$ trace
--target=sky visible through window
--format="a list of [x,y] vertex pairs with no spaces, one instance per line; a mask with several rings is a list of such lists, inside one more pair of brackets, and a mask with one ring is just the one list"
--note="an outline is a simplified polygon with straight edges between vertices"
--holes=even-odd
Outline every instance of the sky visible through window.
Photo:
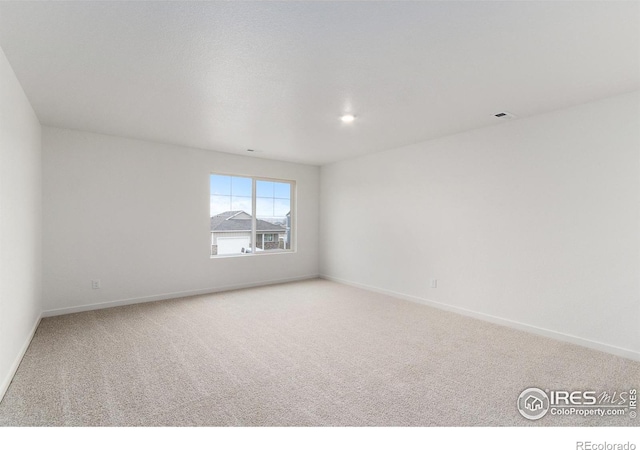
[[210,175],[210,206],[211,216],[230,211],[244,211],[250,215],[252,212],[252,178],[218,175]]
[[[244,211],[248,214],[252,214],[252,179],[247,177],[220,175],[210,175],[210,212],[212,216],[229,211]],[[287,183],[271,181],[256,180],[256,217],[266,221],[282,223],[291,209],[291,185]]]

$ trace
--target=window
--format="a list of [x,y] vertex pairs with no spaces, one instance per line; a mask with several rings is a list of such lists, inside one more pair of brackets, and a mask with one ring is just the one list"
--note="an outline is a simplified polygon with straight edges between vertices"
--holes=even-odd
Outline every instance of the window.
[[210,174],[210,212],[211,256],[271,253],[293,251],[293,241],[293,211],[295,187],[295,181],[276,180],[217,174]]

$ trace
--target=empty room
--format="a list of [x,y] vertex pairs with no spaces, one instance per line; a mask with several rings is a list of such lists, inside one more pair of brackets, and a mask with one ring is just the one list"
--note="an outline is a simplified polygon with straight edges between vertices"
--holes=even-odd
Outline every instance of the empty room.
[[640,382],[640,2],[322,2],[0,2],[0,9],[0,425],[6,427],[492,427],[596,427],[624,434],[638,428],[636,391]]

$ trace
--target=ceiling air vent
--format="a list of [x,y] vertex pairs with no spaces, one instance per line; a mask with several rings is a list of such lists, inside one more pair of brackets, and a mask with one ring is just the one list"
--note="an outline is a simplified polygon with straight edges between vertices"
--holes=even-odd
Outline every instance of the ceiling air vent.
[[494,117],[502,119],[513,119],[518,117],[513,114],[507,111],[504,111],[494,114]]

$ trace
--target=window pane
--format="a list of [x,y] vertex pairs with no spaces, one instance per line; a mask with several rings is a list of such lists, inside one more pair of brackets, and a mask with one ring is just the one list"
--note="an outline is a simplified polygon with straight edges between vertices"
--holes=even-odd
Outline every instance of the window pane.
[[267,218],[273,216],[274,204],[274,198],[256,198],[256,213],[258,218],[262,217]]
[[231,196],[238,196],[247,197],[251,198],[252,194],[252,179],[244,177],[237,177],[233,176],[231,180]]
[[231,199],[231,206],[230,211],[243,211],[250,215],[251,215],[252,211],[252,204],[251,197],[244,197],[233,196]]
[[274,197],[284,199],[290,199],[291,197],[291,185],[288,183],[283,183],[275,182],[274,185]]
[[273,212],[274,217],[284,218],[290,211],[290,200],[286,199],[275,199],[274,202],[274,214]]
[[[252,198],[252,178],[220,175],[210,175],[210,208],[211,256],[222,255],[242,254],[251,248],[251,224]],[[246,214],[237,214],[238,211],[244,211]]]
[[266,181],[256,181],[256,193],[257,197],[272,198],[274,197],[274,182]]
[[258,181],[256,186],[258,198],[256,199],[257,211],[256,209],[257,230],[263,234],[256,240],[261,252],[276,252],[291,249],[290,214],[291,206],[291,184],[289,183],[262,181]]
[[210,214],[212,217],[219,214],[232,210],[231,205],[231,196],[211,195],[210,198]]
[[210,195],[231,195],[231,178],[233,178],[229,176],[215,175],[210,175]]

